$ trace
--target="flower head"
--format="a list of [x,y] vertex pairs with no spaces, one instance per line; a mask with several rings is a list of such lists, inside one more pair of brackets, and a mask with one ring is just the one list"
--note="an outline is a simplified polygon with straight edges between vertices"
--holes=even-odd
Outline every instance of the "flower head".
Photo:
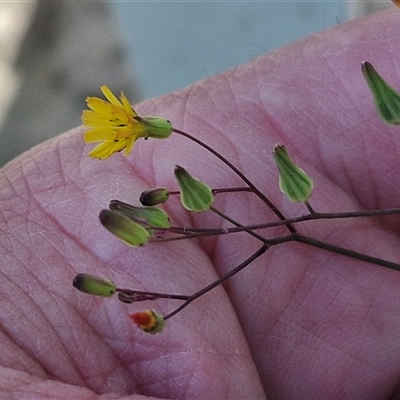
[[84,110],[82,116],[82,120],[85,127],[89,128],[84,134],[84,143],[102,142],[88,154],[93,157],[103,159],[110,157],[114,153],[124,150],[124,155],[127,156],[132,149],[134,142],[141,137],[146,139],[150,137],[159,139],[169,137],[172,132],[172,126],[170,122],[165,119],[157,117],[142,117],[137,114],[128,100],[121,91],[120,101],[111,91],[107,86],[102,86],[101,90],[108,101],[95,97],[89,97],[86,99],[89,110]]

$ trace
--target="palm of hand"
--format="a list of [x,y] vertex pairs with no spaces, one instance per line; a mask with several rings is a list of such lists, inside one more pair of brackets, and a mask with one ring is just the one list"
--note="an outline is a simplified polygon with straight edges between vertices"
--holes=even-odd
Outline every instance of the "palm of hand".
[[[164,333],[153,337],[137,330],[126,316],[135,309],[143,309],[143,305],[127,306],[116,301],[93,298],[74,291],[70,282],[78,271],[109,277],[122,287],[190,294],[236,266],[260,245],[253,238],[240,234],[196,241],[150,245],[138,250],[129,249],[102,228],[96,217],[112,198],[133,202],[141,191],[161,184],[173,186],[173,166],[178,163],[214,187],[242,184],[217,160],[176,136],[162,142],[141,142],[127,159],[118,155],[104,162],[89,159],[79,128],[30,151],[6,166],[0,175],[2,204],[1,269],[2,365],[0,379],[3,392],[62,393],[66,398],[88,396],[93,392],[187,398],[261,398],[265,393],[272,398],[363,398],[388,397],[396,391],[399,371],[400,273],[292,243],[275,247],[222,288],[215,289],[173,318]],[[372,102],[359,70],[361,60],[388,60],[381,71],[393,82],[390,70],[399,46],[394,37],[397,16],[386,13],[312,37],[230,72],[204,81],[186,90],[141,105],[140,113],[161,115],[217,148],[259,186],[288,217],[305,211],[288,203],[279,192],[270,150],[278,141],[285,144],[299,163],[315,180],[316,190],[310,201],[318,211],[339,211],[395,207],[398,131],[382,125],[373,111]],[[395,218],[304,223],[298,229],[316,238],[394,261],[399,259]],[[220,196],[217,205],[242,223],[272,220],[272,213],[248,195]],[[174,220],[182,224],[191,222],[173,201],[167,207]],[[195,217],[197,225],[211,224],[215,219],[203,214]],[[166,312],[174,306],[159,300],[151,306]],[[285,233],[282,227],[270,234]]]

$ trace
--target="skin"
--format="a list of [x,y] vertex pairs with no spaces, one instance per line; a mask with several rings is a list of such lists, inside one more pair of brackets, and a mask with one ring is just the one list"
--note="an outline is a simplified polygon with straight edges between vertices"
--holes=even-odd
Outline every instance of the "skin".
[[[276,246],[225,285],[210,292],[170,320],[163,333],[153,336],[140,331],[129,319],[128,314],[151,307],[165,314],[180,303],[166,300],[126,305],[114,298],[104,299],[80,293],[71,286],[76,273],[90,273],[111,278],[119,287],[173,293],[190,294],[238,265],[261,245],[245,233],[192,241],[151,244],[140,249],[131,249],[107,232],[98,222],[97,215],[113,198],[134,203],[142,190],[161,185],[176,189],[172,168],[177,163],[214,188],[242,185],[240,179],[208,153],[176,134],[166,141],[139,141],[128,158],[118,154],[103,162],[87,157],[92,145],[84,145],[80,127],[30,150],[1,169],[0,306],[0,397],[105,399],[155,397],[189,399],[203,398],[336,399],[371,399],[396,398],[399,393],[400,359],[400,273],[294,242]],[[398,12],[391,10],[317,34],[239,67],[175,93],[143,103],[135,109],[143,115],[167,116],[175,126],[204,140],[226,156],[262,190],[287,217],[306,213],[304,206],[288,202],[277,188],[277,174],[271,153],[274,144],[283,143],[297,163],[314,179],[315,189],[309,203],[320,212],[398,207],[400,128],[386,126],[378,119],[359,64],[368,59],[393,87],[400,88],[400,45],[398,39]],[[395,262],[400,262],[398,216],[378,218],[308,222],[298,226],[300,233]],[[242,223],[274,221],[274,214],[252,195],[240,194],[219,194],[214,205]],[[226,226],[213,214],[188,215],[174,198],[165,206],[175,225]],[[288,233],[283,227],[263,233],[269,237]]]

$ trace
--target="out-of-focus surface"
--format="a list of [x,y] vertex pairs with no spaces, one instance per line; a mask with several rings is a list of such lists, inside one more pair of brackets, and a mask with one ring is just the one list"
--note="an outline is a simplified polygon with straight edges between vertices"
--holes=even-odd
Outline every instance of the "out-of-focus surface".
[[145,98],[153,97],[183,88],[199,80],[242,64],[281,46],[347,20],[344,0],[316,1],[260,1],[256,2],[194,1],[167,2],[112,2],[122,23],[123,33],[127,40],[130,58],[139,78],[138,84]]
[[[0,166],[22,152],[45,140],[81,124],[80,118],[82,110],[86,107],[85,98],[89,95],[101,95],[99,85],[106,84],[117,92],[123,88],[127,96],[134,102],[141,97],[136,93],[131,66],[126,57],[126,51],[119,32],[119,25],[114,16],[112,6],[106,2],[44,2],[38,1],[15,62],[13,70],[19,81],[19,89],[16,93],[0,130]],[[21,14],[12,16],[15,23],[25,17],[21,8]],[[1,78],[2,89],[8,78],[2,74]],[[7,98],[3,92],[3,98]]]
[[117,93],[122,89],[133,103],[152,96],[181,88],[202,78],[254,58],[290,41],[297,39],[314,31],[393,5],[389,0],[374,1],[357,1],[239,2],[144,1],[140,2],[93,1],[79,2],[52,2],[32,1],[0,2],[0,157],[0,166],[34,145],[80,124],[81,111],[85,108],[84,99],[90,95],[100,95],[99,85],[106,84]]
[[7,114],[9,108],[19,87],[19,80],[15,71],[14,66],[15,61],[18,56],[21,43],[31,23],[36,7],[36,1],[29,2],[10,2],[0,3],[0,77],[1,81],[0,102],[0,125]]

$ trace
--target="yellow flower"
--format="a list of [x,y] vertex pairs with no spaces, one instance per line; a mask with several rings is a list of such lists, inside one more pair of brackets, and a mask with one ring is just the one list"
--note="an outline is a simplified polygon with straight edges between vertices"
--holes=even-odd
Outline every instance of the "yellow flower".
[[82,116],[82,120],[85,127],[89,128],[84,134],[84,143],[102,142],[88,154],[94,158],[104,159],[109,157],[115,153],[123,150],[126,157],[132,149],[134,143],[137,139],[150,137],[157,138],[168,138],[172,132],[172,126],[170,122],[162,118],[156,117],[149,117],[145,118],[138,115],[132,107],[126,96],[122,93],[119,101],[107,86],[101,86],[101,90],[108,101],[95,97],[89,97],[86,99],[88,107],[92,110],[84,110]]

